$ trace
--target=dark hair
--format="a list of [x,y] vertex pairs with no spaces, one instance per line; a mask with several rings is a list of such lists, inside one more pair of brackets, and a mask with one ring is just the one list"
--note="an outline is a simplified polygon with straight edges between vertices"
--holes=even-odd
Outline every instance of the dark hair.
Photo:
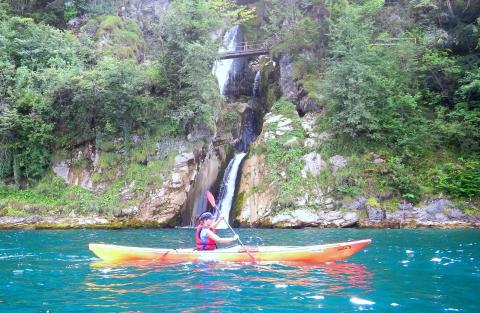
[[204,213],[200,215],[199,220],[199,221],[210,220],[214,219],[214,215],[213,217],[212,213],[208,212],[204,212]]

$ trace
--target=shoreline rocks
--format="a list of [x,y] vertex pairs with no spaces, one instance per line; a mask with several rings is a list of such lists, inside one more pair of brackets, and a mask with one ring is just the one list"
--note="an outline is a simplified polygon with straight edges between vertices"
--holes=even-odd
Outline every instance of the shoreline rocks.
[[[360,218],[356,212],[325,211],[315,212],[304,210],[295,210],[291,212],[279,214],[274,216],[270,219],[264,219],[255,224],[242,224],[241,228],[269,228],[290,229],[313,228],[358,228],[363,229],[367,228],[372,229],[420,229],[424,228],[437,229],[476,229],[480,228],[480,219],[440,221],[422,221],[414,219],[397,220],[399,219],[372,220]],[[172,225],[151,220],[146,220],[106,217],[37,217],[33,216],[27,217],[14,217],[4,216],[0,218],[0,230],[51,229],[115,229],[138,228],[175,228]]]

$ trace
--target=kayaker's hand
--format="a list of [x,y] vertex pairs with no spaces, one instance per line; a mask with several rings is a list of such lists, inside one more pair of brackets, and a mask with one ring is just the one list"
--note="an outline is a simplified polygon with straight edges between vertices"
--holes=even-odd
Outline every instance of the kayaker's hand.
[[233,240],[238,240],[239,238],[239,237],[236,233],[233,238],[235,239]]

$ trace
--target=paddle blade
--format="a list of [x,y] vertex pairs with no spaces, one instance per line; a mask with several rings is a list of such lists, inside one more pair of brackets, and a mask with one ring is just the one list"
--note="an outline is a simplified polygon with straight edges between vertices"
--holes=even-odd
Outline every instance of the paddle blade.
[[212,207],[216,208],[215,198],[214,198],[213,194],[209,191],[207,191],[206,194],[206,196],[209,202],[212,206]]

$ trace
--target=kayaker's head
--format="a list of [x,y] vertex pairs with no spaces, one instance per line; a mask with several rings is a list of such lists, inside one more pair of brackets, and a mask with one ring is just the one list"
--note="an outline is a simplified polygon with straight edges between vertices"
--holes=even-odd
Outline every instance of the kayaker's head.
[[214,219],[214,216],[209,212],[204,212],[204,213],[200,215],[199,219],[200,223],[204,224],[205,225],[209,226],[213,223]]

